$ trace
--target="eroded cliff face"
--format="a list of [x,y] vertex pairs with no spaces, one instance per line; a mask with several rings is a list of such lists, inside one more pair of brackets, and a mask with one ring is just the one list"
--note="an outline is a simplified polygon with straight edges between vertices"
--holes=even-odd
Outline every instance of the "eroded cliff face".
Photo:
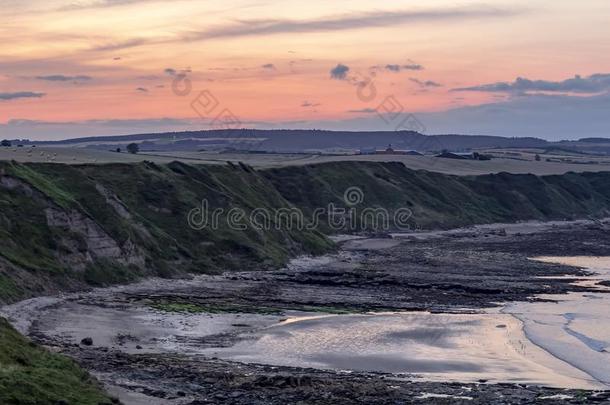
[[0,165],[0,303],[61,290],[85,288],[89,285],[104,285],[131,281],[144,276],[174,276],[179,274],[228,270],[242,268],[276,268],[292,256],[301,253],[321,253],[332,246],[321,234],[310,231],[233,229],[221,221],[215,229],[196,229],[186,221],[190,211],[199,207],[204,198],[216,208],[242,207],[246,210],[259,206],[272,207],[289,205],[260,175],[237,168],[238,173],[216,173],[179,164],[161,167],[152,164],[73,167],[58,165],[23,165],[8,163]]
[[83,271],[88,264],[93,263],[98,259],[111,259],[123,264],[133,264],[143,268],[145,260],[143,255],[135,244],[128,240],[124,242],[121,246],[93,220],[86,217],[76,210],[64,211],[52,205],[44,210],[48,226],[61,229],[66,236],[62,237],[58,241],[57,257],[65,266],[78,271]]
[[[0,178],[0,187],[19,193],[28,198],[38,202],[44,211],[47,227],[59,230],[57,241],[58,247],[55,251],[57,259],[67,267],[81,272],[88,264],[93,263],[97,259],[111,259],[127,265],[132,264],[140,267],[144,267],[144,255],[130,239],[120,245],[93,219],[88,217],[76,209],[66,209],[59,206],[41,192],[35,189],[23,180],[3,174]],[[100,185],[100,198],[105,197],[118,214],[125,218],[131,217],[125,207],[119,204],[118,200],[107,196],[103,189]]]

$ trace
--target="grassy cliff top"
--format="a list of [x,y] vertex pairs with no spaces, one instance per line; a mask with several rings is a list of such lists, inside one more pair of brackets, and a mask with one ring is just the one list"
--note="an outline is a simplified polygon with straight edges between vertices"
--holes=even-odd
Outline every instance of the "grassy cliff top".
[[79,368],[71,359],[61,355],[51,353],[39,347],[20,335],[17,331],[13,329],[5,319],[0,318],[0,404],[32,405],[55,404],[63,403],[73,405],[87,405],[112,404],[111,400],[102,390],[96,381],[91,378],[88,373]]

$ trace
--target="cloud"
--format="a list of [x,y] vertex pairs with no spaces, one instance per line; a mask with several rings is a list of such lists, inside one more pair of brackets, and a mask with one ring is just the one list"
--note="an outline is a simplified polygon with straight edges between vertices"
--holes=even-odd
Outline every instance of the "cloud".
[[349,110],[346,112],[351,113],[363,113],[367,114],[376,113],[377,111],[376,109],[372,108],[362,108],[364,109],[359,109]]
[[403,65],[395,64],[387,64],[385,67],[386,70],[393,72],[399,72],[402,70],[412,70],[417,71],[422,70],[424,69],[422,65],[416,64],[412,63],[414,64],[407,64]]
[[94,79],[90,76],[82,75],[71,76],[67,75],[58,74],[56,75],[37,76],[36,78],[37,80],[52,81],[66,82],[69,81],[88,81]]
[[582,77],[578,75],[562,81],[532,80],[525,78],[519,77],[513,82],[499,82],[468,87],[452,89],[452,91],[459,92],[469,91],[484,92],[524,93],[539,93],[543,92],[556,93],[573,93],[592,94],[601,93],[605,91],[610,91],[610,74],[596,74],[586,77]]
[[164,69],[164,73],[171,76],[174,76],[179,74],[184,75],[188,73],[192,73],[192,71],[190,67],[189,67],[179,70],[172,68],[168,68]]
[[[471,6],[467,7],[422,10],[418,11],[406,10],[382,11],[346,14],[307,20],[275,19],[262,19],[240,20],[228,25],[222,25],[205,30],[192,30],[173,36],[150,38],[132,38],[117,42],[102,44],[93,47],[88,50],[94,52],[116,51],[146,45],[206,40],[211,39],[280,34],[325,32],[395,26],[409,23],[430,22],[460,21],[472,18],[504,18],[522,14],[525,10],[514,8],[502,8],[482,6],[478,7]],[[142,2],[147,0],[103,0],[89,5],[80,5],[75,8],[92,8],[116,6]],[[421,70],[421,66],[416,64],[400,66],[403,70]]]
[[340,63],[330,71],[330,75],[332,79],[341,80],[345,80],[350,69],[349,67]]
[[[537,137],[550,140],[573,139],[589,137],[610,137],[610,121],[607,117],[610,110],[610,94],[590,96],[548,95],[537,94],[525,97],[517,97],[502,101],[497,101],[475,106],[460,107],[438,112],[414,112],[417,118],[427,129],[427,134],[461,134],[494,135],[510,137]],[[350,131],[372,131],[393,130],[398,122],[405,117],[404,113],[394,120],[389,119],[389,123],[380,118],[373,109],[350,110],[351,116],[341,119],[274,122],[259,123],[258,128],[319,129]]]
[[403,65],[403,69],[412,70],[422,70],[424,69],[422,65],[416,64],[406,64],[408,65]]
[[420,86],[421,87],[442,87],[442,84],[429,80],[427,80],[423,81],[416,78],[409,78],[410,81]]
[[40,98],[45,96],[47,94],[43,93],[25,91],[21,91],[23,92],[0,93],[0,101],[8,101],[23,98]]
[[149,2],[154,2],[159,0],[101,0],[91,3],[82,4],[76,3],[70,4],[59,8],[58,11],[68,11],[89,9],[102,8],[121,6],[140,3]]
[[152,118],[150,119],[119,119],[54,122],[24,119],[11,119],[6,124],[0,123],[0,139],[7,138],[11,139],[18,138],[26,138],[44,140],[55,140],[86,136],[111,135],[179,131],[201,129],[201,119],[192,120],[173,118]]
[[276,69],[275,65],[271,63],[266,63],[268,64],[265,64],[261,66],[263,69],[274,70]]
[[142,80],[159,80],[162,78],[156,75],[143,75],[141,76],[137,76],[137,79]]
[[301,107],[305,107],[303,108],[310,107],[316,107],[321,105],[320,103],[316,103],[305,100],[301,105]]
[[95,46],[89,49],[89,51],[98,52],[115,51],[154,43],[159,42],[151,39],[137,38],[133,38],[124,41],[107,43]]
[[242,20],[235,24],[217,27],[206,31],[194,32],[185,35],[184,39],[191,40],[218,38],[295,33],[303,33],[322,32],[382,27],[427,21],[461,20],[470,18],[491,17],[504,17],[516,15],[519,11],[489,7],[465,7],[449,9],[435,9],[418,11],[406,10],[368,12],[325,17],[309,20],[265,19],[249,20]]
[[137,90],[135,91],[142,92],[148,92],[148,89],[143,87],[139,87],[135,89]]
[[610,94],[587,96],[553,95],[537,94],[523,97],[514,97],[504,101],[500,101],[474,106],[467,106],[440,112],[417,114],[430,130],[439,133],[487,134],[505,136],[533,136],[551,140],[574,139],[588,137],[608,137],[610,133],[610,122],[607,118],[610,110]]

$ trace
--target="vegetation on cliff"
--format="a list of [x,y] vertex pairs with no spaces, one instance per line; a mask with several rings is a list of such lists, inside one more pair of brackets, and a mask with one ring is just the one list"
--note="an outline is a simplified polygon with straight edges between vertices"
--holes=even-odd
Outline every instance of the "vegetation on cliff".
[[[257,171],[245,165],[199,166],[174,162],[166,166],[152,163],[91,165],[24,164],[0,162],[0,301],[8,302],[31,296],[87,286],[126,282],[145,276],[173,277],[178,274],[212,272],[227,270],[261,270],[280,267],[291,257],[302,253],[319,254],[333,247],[324,234],[332,232],[370,230],[365,222],[354,229],[332,229],[323,216],[316,229],[285,225],[272,216],[269,226],[260,228],[241,217],[239,227],[228,225],[232,209],[239,209],[246,217],[257,209],[275,212],[279,209],[299,209],[306,219],[313,218],[316,209],[326,209],[331,204],[356,210],[382,208],[391,214],[403,208],[410,212],[407,225],[412,229],[448,228],[473,224],[537,219],[541,220],[607,216],[610,209],[610,173],[571,173],[553,176],[516,175],[505,173],[480,176],[455,176],[409,169],[399,163],[345,162],[262,170]],[[186,220],[194,210],[201,214],[203,200],[206,204],[208,226],[193,226]],[[361,200],[351,206],[345,202],[345,192],[350,186],[362,191]]]
[[[265,177],[246,166],[190,166],[178,163],[161,166],[146,162],[134,165],[69,166],[65,165],[0,163],[0,300],[8,301],[61,289],[126,282],[145,276],[171,277],[179,274],[213,272],[225,270],[274,268],[285,264],[290,257],[301,253],[320,254],[332,248],[332,244],[317,230],[282,229],[278,226],[260,230],[243,220],[239,227],[227,226],[231,208],[238,208],[247,213],[257,208],[274,209],[291,206]],[[208,204],[206,213],[209,226],[203,227],[191,226],[187,220],[189,213],[202,207],[203,199]],[[215,210],[219,213],[216,224],[212,224],[212,214]]]
[[391,213],[400,208],[407,208],[412,212],[407,226],[413,229],[445,229],[476,224],[499,222],[514,222],[524,220],[558,220],[610,216],[610,172],[570,173],[563,175],[541,176],[503,173],[475,176],[455,176],[407,168],[401,163],[349,162],[338,162],[315,165],[287,167],[267,170],[262,173],[290,203],[310,212],[316,207],[326,206],[330,203],[345,206],[344,197],[345,189],[355,187],[362,191],[362,202],[354,208],[383,207]]
[[72,404],[87,405],[112,404],[111,400],[102,390],[96,381],[91,378],[88,373],[79,368],[74,361],[64,356],[51,353],[37,346],[23,337],[9,325],[7,321],[0,317],[0,404],[28,405],[49,404]]

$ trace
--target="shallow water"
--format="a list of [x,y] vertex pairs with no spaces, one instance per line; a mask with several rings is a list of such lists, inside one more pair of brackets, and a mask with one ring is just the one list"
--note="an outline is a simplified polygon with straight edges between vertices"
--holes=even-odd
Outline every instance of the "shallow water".
[[[419,378],[435,381],[475,382],[482,379],[492,382],[516,382],[568,388],[597,388],[610,386],[610,293],[610,288],[600,286],[599,291],[545,296],[557,302],[518,302],[476,314],[387,313],[383,314],[331,315],[289,313],[284,316],[245,314],[180,314],[160,312],[144,306],[118,305],[87,305],[76,299],[67,300],[40,298],[17,304],[6,309],[13,319],[24,320],[17,325],[26,333],[33,318],[38,328],[46,334],[76,343],[85,337],[93,337],[95,346],[115,347],[128,352],[165,352],[212,356],[237,361],[283,366],[310,367],[346,371],[373,371],[402,374],[406,378]],[[610,258],[537,258],[546,261],[588,267],[598,275],[579,279],[579,285],[593,286],[600,280],[610,280]],[[238,335],[242,339],[230,347],[219,347],[214,337],[227,334]],[[295,270],[308,267],[309,261],[322,259],[306,259],[292,263]],[[176,285],[204,282],[203,281],[178,281]],[[91,293],[108,297],[108,290]],[[168,288],[166,280],[159,287]]]
[[509,314],[461,314],[393,313],[391,314],[325,316],[297,319],[264,329],[250,340],[241,342],[232,347],[204,350],[206,354],[242,362],[355,371],[374,371],[403,374],[407,377],[420,377],[428,380],[474,382],[480,380],[528,383],[564,387],[590,388],[600,386],[591,377],[555,358],[529,342],[521,331],[521,323]]
[[[597,292],[542,296],[556,302],[521,302],[508,304],[498,313],[491,311],[481,314],[450,315],[421,313],[373,315],[346,315],[296,319],[286,324],[272,326],[260,332],[253,341],[242,342],[230,348],[208,349],[208,354],[239,361],[292,366],[414,374],[429,380],[475,381],[479,379],[540,384],[561,387],[588,388],[601,385],[610,386],[610,293],[610,288],[599,286]],[[545,257],[538,260],[589,268],[597,275],[580,279],[577,284],[589,287],[594,286],[601,280],[610,280],[610,257]]]
[[[560,296],[541,296],[558,302],[513,303],[506,306],[503,312],[512,314],[523,322],[525,333],[532,342],[562,360],[587,373],[605,384],[610,385],[610,287],[596,286],[599,292],[571,293]],[[596,273],[595,276],[585,278],[576,284],[591,287],[601,280],[610,280],[610,257],[544,257],[536,260],[585,267]]]

